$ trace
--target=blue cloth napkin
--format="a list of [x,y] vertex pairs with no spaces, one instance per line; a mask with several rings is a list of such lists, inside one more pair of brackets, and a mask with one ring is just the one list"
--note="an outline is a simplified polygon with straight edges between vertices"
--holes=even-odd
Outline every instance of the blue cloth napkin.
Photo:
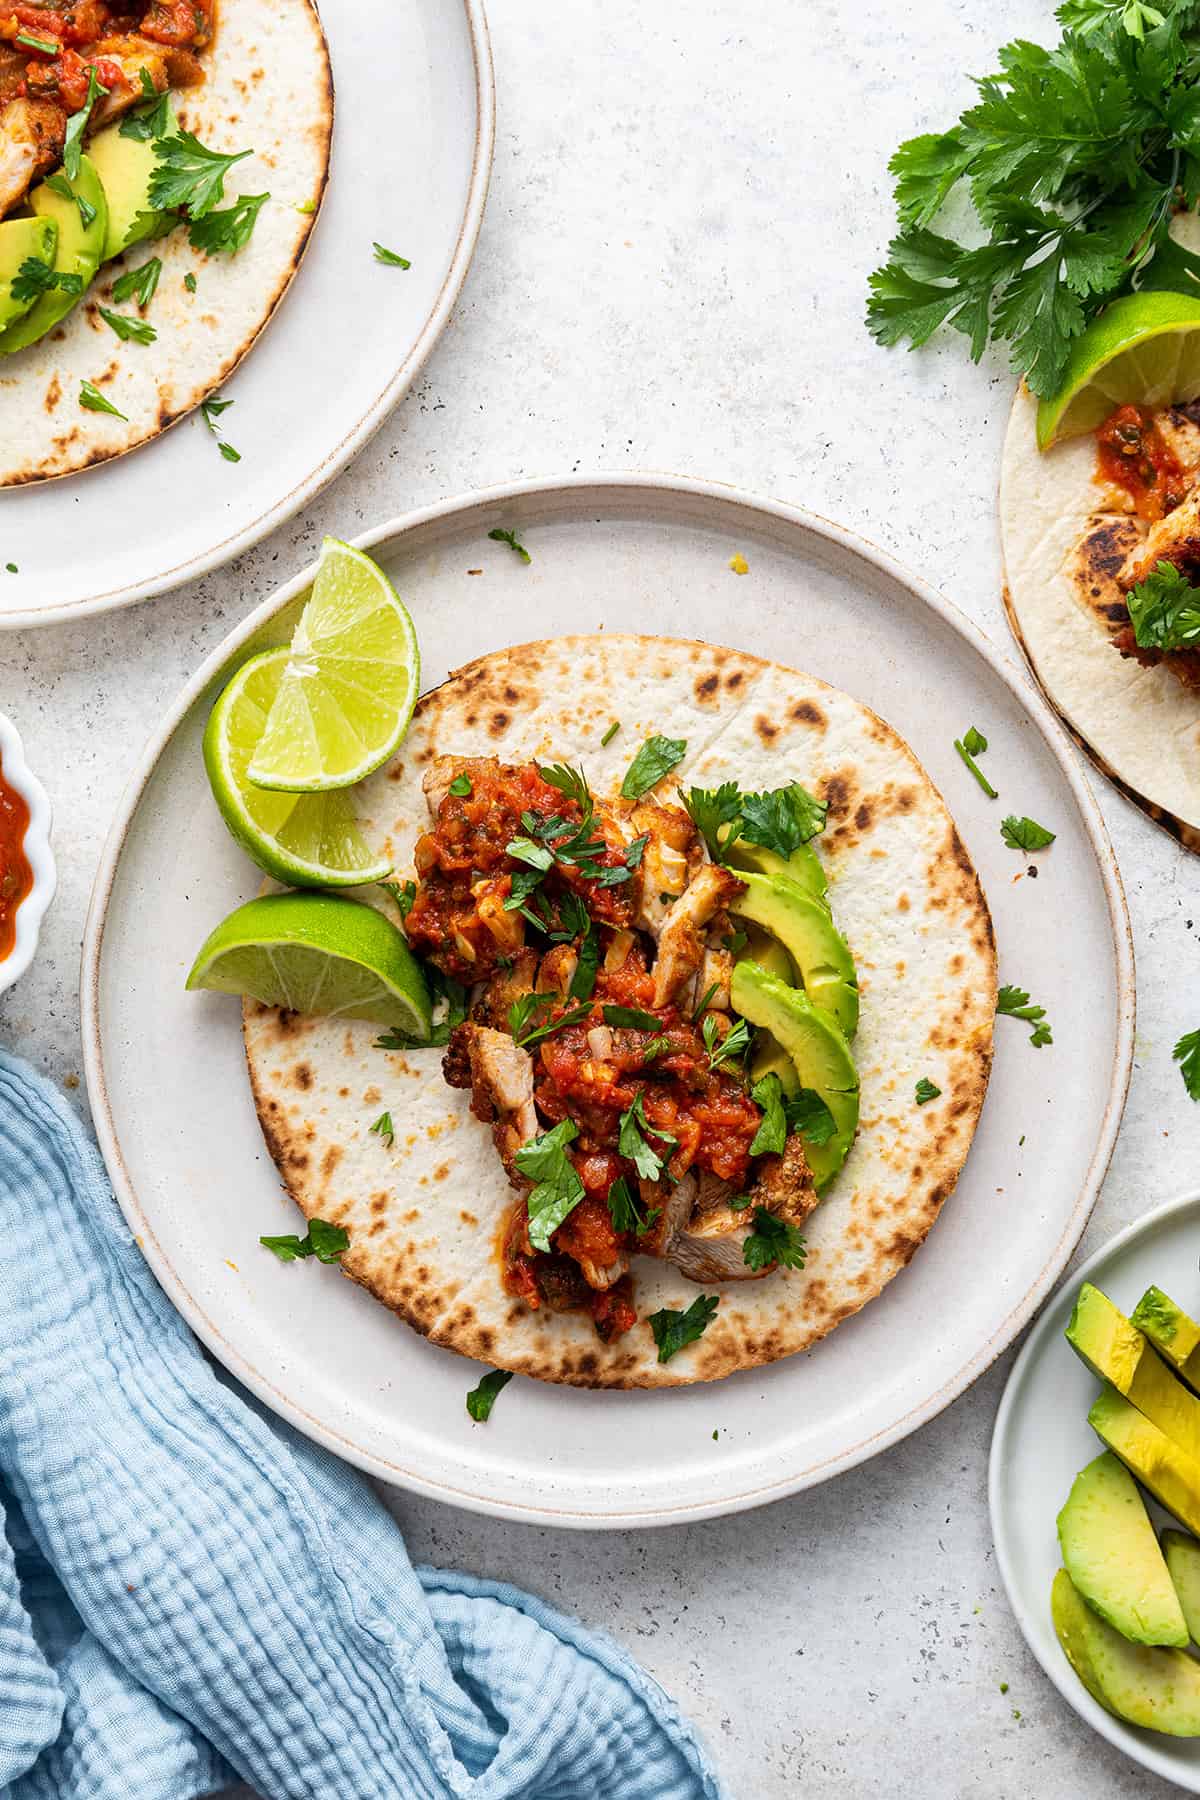
[[62,1097],[24,1065],[0,1052],[0,1678],[0,1800],[189,1800],[243,1777],[265,1796],[317,1800],[534,1800],[721,1800],[722,1789],[702,1747],[662,1690],[617,1647],[510,1586],[410,1565],[398,1528],[364,1481],[336,1460],[263,1414],[215,1374],[150,1274],[113,1200],[99,1157]]

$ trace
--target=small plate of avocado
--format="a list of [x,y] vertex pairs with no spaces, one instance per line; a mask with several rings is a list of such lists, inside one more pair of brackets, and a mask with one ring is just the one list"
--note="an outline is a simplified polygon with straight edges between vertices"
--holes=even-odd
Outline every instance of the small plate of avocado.
[[1165,1203],[1116,1237],[1078,1270],[1044,1310],[1015,1363],[997,1417],[990,1462],[990,1509],[999,1565],[1014,1612],[1031,1649],[1065,1699],[1099,1732],[1141,1765],[1195,1794],[1200,1787],[1200,1193]]

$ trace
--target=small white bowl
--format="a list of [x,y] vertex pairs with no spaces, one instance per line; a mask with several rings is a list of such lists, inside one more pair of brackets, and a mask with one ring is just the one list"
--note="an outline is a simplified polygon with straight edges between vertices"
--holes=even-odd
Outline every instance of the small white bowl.
[[36,951],[41,923],[56,890],[56,869],[50,846],[51,808],[45,791],[26,765],[21,739],[13,723],[0,712],[0,772],[7,784],[25,800],[29,810],[29,823],[22,845],[32,871],[33,885],[17,909],[15,943],[8,956],[0,960],[0,995],[13,985],[29,967]]

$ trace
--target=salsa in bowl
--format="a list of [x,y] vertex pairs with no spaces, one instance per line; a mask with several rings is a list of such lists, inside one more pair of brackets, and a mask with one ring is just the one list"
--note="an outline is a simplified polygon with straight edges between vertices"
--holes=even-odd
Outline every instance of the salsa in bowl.
[[56,872],[49,841],[51,811],[45,791],[27,767],[19,732],[0,712],[0,994],[7,990],[27,970],[36,950],[41,922],[56,889]]

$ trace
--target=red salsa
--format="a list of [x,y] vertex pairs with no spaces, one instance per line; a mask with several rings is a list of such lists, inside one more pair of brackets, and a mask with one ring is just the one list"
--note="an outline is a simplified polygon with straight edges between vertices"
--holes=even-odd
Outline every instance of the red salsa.
[[1128,403],[1117,408],[1096,431],[1100,479],[1123,492],[1133,503],[1133,512],[1149,523],[1156,523],[1179,504],[1187,490],[1187,482],[1178,459],[1154,421],[1151,411]]
[[5,780],[0,766],[0,961],[12,952],[15,941],[17,910],[32,888],[33,873],[24,849],[25,836],[29,823],[29,810],[25,801]]

